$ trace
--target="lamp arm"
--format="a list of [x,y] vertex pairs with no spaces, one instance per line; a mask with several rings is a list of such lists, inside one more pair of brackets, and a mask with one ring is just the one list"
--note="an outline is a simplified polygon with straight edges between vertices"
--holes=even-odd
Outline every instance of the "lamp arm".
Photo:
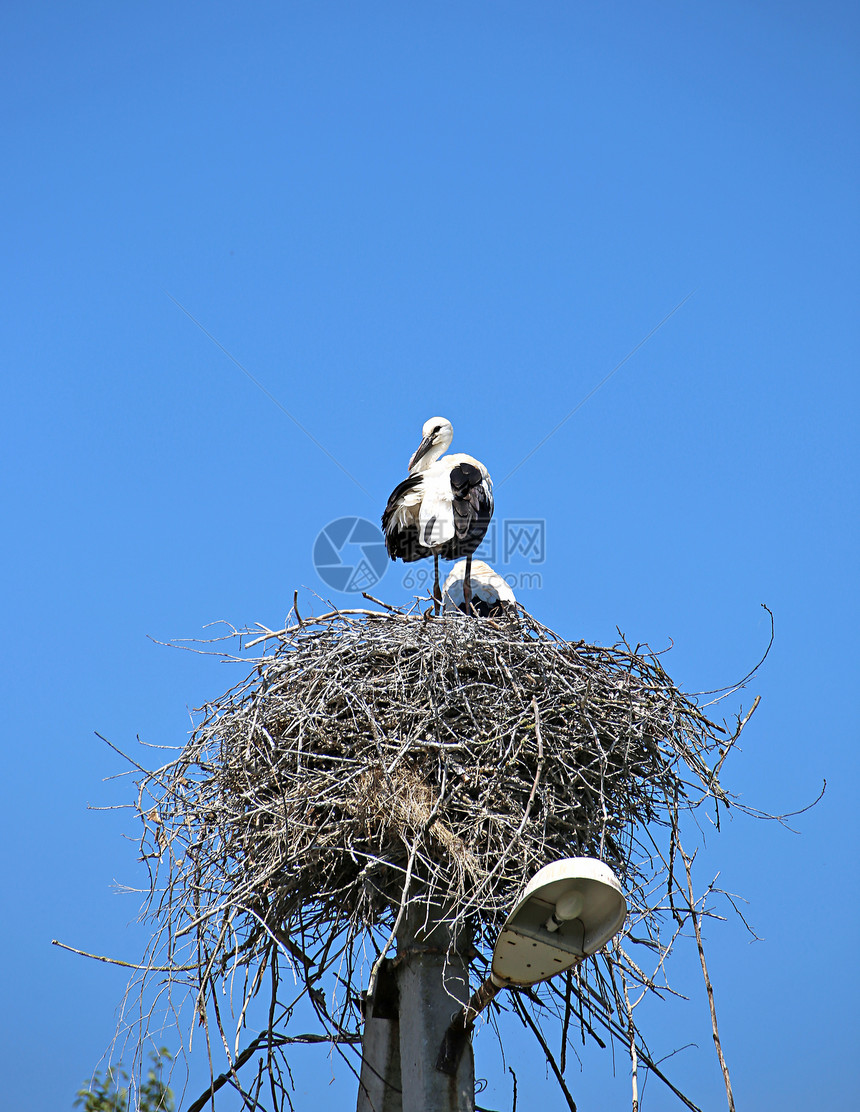
[[436,1070],[450,1076],[456,1075],[460,1058],[477,1016],[488,1006],[505,984],[491,973],[471,997],[468,1003],[457,1012],[444,1034],[437,1058]]

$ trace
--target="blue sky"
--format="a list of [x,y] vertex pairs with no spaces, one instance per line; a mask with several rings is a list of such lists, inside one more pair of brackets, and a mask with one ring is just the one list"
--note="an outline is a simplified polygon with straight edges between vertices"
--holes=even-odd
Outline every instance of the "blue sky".
[[[305,609],[356,600],[327,591],[310,560],[315,537],[329,521],[349,514],[376,521],[431,414],[454,422],[455,448],[483,459],[496,480],[496,518],[546,520],[546,559],[520,597],[538,618],[569,638],[675,643],[665,666],[690,691],[721,687],[743,676],[765,648],[774,611],[777,641],[760,673],[723,713],[763,700],[722,780],[748,804],[779,813],[805,806],[828,780],[824,801],[786,829],[738,816],[702,849],[703,865],[748,899],[756,943],[733,921],[707,928],[724,1047],[740,1108],[846,1107],[855,1090],[857,865],[856,752],[857,503],[858,13],[850,4],[336,3],[255,4],[32,4],[6,12],[3,54],[4,481],[6,646],[2,671],[5,769],[2,1029],[9,1108],[63,1109],[111,1041],[125,974],[50,947],[50,939],[134,961],[146,935],[134,922],[139,898],[113,889],[142,883],[128,812],[86,810],[132,797],[122,762],[92,731],[141,757],[136,743],[182,744],[193,708],[241,678],[214,660],[153,643],[203,635],[208,622],[281,625],[297,588]],[[679,954],[676,974],[691,1001],[650,1007],[651,1048],[669,1054],[672,1077],[706,1109],[724,1106],[697,969]],[[588,1055],[568,1079],[582,1111],[628,1106],[624,1055]],[[349,1107],[354,1083],[320,1049],[297,1051],[297,1107]],[[527,1042],[512,1034],[524,1106],[563,1107]],[[475,1044],[487,1108],[510,1107],[509,1082],[488,1032]],[[688,295],[693,294],[511,479],[499,481]],[[393,604],[410,598],[398,564],[373,589]],[[652,1080],[643,1108],[673,1106]],[[286,408],[354,478],[350,478],[283,413]],[[535,570],[514,556],[506,574]]]

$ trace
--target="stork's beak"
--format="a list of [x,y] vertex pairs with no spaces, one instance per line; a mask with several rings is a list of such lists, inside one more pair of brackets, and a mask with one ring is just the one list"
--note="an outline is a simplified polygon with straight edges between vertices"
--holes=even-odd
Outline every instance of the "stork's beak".
[[410,460],[408,469],[410,470],[423,458],[433,445],[434,439],[433,433],[423,439],[415,453]]

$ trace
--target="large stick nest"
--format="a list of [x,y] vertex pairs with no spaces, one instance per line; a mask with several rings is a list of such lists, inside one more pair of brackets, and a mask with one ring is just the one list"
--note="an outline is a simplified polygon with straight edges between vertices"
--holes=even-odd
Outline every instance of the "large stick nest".
[[[216,981],[246,966],[242,1011],[261,984],[262,970],[287,950],[310,986],[333,968],[346,991],[332,1029],[342,1034],[368,971],[354,959],[356,938],[370,938],[377,955],[404,905],[419,900],[447,909],[454,928],[467,924],[481,971],[513,899],[539,867],[562,856],[591,855],[606,861],[620,877],[631,912],[626,930],[648,946],[659,969],[668,945],[659,935],[676,887],[679,907],[688,899],[672,878],[680,810],[724,798],[712,771],[733,740],[673,684],[656,655],[620,644],[611,649],[564,641],[526,614],[492,621],[363,611],[301,622],[263,640],[270,646],[244,682],[208,706],[181,756],[143,781],[139,808],[145,823],[143,850],[154,871],[150,910],[161,924],[159,940],[178,964],[180,942],[187,939],[200,1012]],[[653,978],[618,949],[604,959],[644,988],[654,988]]]

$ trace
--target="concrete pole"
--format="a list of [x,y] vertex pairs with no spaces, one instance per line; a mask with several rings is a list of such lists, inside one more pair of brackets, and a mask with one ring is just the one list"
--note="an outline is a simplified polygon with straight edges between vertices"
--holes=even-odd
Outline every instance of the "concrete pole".
[[362,1046],[362,1060],[357,1107],[357,1112],[402,1112],[399,1015],[396,979],[391,959],[385,959],[379,971],[374,999],[367,1001]]
[[456,939],[450,955],[451,934],[447,926],[431,919],[425,927],[426,905],[420,905],[408,912],[398,940],[398,968],[400,1070],[402,1082],[402,1112],[475,1112],[474,1062],[471,1044],[466,1045],[455,1074],[451,1077],[435,1069],[440,1046],[453,1017],[469,999],[468,960],[462,951],[468,947],[468,939]]

